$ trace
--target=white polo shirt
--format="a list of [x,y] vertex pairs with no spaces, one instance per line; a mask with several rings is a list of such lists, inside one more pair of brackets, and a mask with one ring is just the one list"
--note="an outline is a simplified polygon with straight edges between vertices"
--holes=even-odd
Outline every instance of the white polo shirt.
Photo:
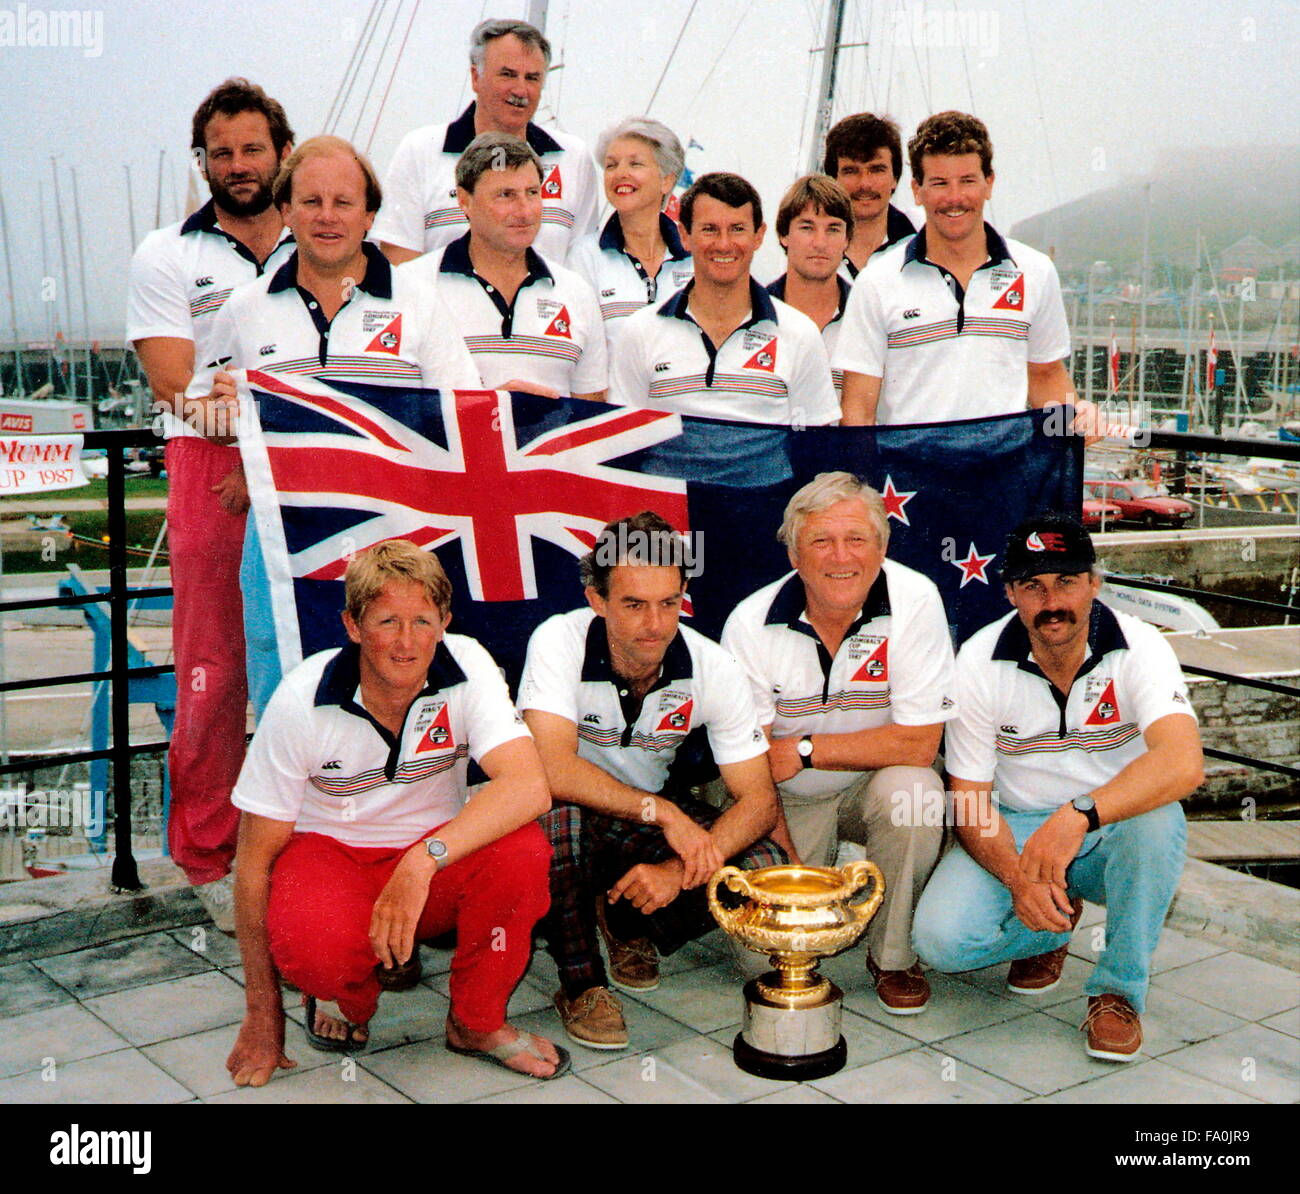
[[722,766],[765,755],[767,747],[740,667],[719,646],[688,627],[680,626],[664,657],[659,680],[638,706],[628,686],[612,669],[604,620],[587,607],[547,619],[532,634],[519,690],[518,708],[556,714],[577,725],[579,757],[594,763],[627,785],[652,793],[663,791],[679,749],[691,733],[705,732],[715,761]]
[[[236,287],[273,273],[295,247],[287,229],[263,266],[249,249],[219,226],[213,201],[209,201],[183,221],[149,233],[137,248],[130,263],[126,337],[130,342],[159,336],[193,341],[196,369],[212,358],[212,337],[217,315]],[[161,416],[166,437],[193,436],[199,433],[167,411]]]
[[624,405],[666,410],[694,416],[769,425],[808,426],[832,424],[839,420],[840,411],[819,329],[808,317],[769,294],[750,278],[751,317],[716,348],[687,310],[693,282],[660,305],[647,307],[627,319],[614,353],[611,369],[610,401]]
[[497,389],[513,378],[547,385],[563,395],[602,392],[607,388],[607,359],[603,327],[594,292],[576,273],[547,260],[530,248],[525,256],[529,272],[511,304],[473,268],[469,250],[470,237],[468,233],[440,250],[400,266],[397,272],[417,279],[443,297],[451,313],[451,326],[458,328],[487,389]]
[[853,286],[833,364],[839,369],[882,378],[876,424],[914,424],[985,417],[1025,410],[1028,396],[1027,364],[1061,361],[1071,349],[1057,271],[1047,256],[1017,241],[1005,239],[985,223],[989,260],[974,272],[965,291],[949,272],[926,259],[926,229],[869,261]]
[[[954,657],[943,605],[936,586],[922,574],[887,559],[833,659],[806,618],[804,585],[795,572],[751,594],[736,607],[725,625],[721,642],[747,672],[760,721],[777,739],[816,733],[848,733],[892,724],[918,726],[948,721],[955,713]],[[782,784],[782,789],[800,795],[817,796],[839,792],[861,778],[859,772],[806,768]]]
[[[474,126],[475,104],[471,103],[458,119],[448,124],[430,125],[412,131],[399,143],[383,185],[384,200],[371,231],[374,239],[423,253],[441,248],[468,231],[467,219],[457,203],[455,173],[456,163],[476,135]],[[543,212],[536,248],[550,259],[563,264],[573,243],[595,229],[599,185],[593,163],[584,143],[574,136],[528,123],[525,139],[541,159]]]
[[613,213],[598,236],[585,237],[574,245],[569,258],[568,265],[584,279],[597,295],[610,354],[626,318],[663,296],[671,295],[691,281],[694,275],[693,257],[682,245],[676,224],[661,212],[659,218],[660,231],[666,246],[665,257],[656,276],[651,278],[640,261],[627,251],[618,213]]
[[358,648],[354,645],[316,653],[291,671],[281,682],[262,716],[231,798],[237,808],[277,821],[293,823],[298,833],[321,833],[353,846],[402,848],[459,814],[466,801],[468,758],[480,761],[501,743],[530,736],[510,701],[506,684],[488,652],[473,638],[448,633],[435,651],[426,686],[409,708],[401,733],[394,737],[361,703]]
[[298,286],[296,252],[273,273],[237,289],[226,304],[213,331],[212,355],[196,373],[189,392],[191,398],[208,392],[217,366],[238,368],[272,370],[287,374],[376,383],[482,390],[479,374],[462,340],[454,332],[455,320],[441,298],[418,280],[392,268],[375,244],[363,243],[367,263],[365,275],[332,320],[326,320],[314,296]]
[[[836,275],[837,288],[839,297],[837,309],[833,317],[820,331],[828,359],[833,359],[851,289],[851,285],[841,273]],[[784,302],[786,286],[787,274],[782,274],[777,280],[767,286],[767,291],[771,296]],[[832,366],[831,374],[837,400],[842,397],[843,381],[843,371]]]
[[1032,659],[1028,635],[1015,611],[980,630],[963,645],[957,660],[959,714],[946,731],[946,764],[950,775],[977,782],[992,781],[1000,803],[1013,810],[1050,810],[1113,779],[1126,766],[1148,750],[1142,734],[1158,719],[1177,712],[1196,718],[1174,650],[1154,627],[1094,600],[1088,635],[1088,654],[1065,698]]

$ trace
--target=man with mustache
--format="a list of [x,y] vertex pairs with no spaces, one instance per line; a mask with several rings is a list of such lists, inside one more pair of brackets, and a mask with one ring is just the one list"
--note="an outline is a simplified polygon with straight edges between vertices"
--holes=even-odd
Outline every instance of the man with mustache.
[[584,142],[559,130],[545,130],[533,123],[551,57],[551,44],[537,28],[520,20],[486,20],[473,29],[470,41],[471,85],[475,99],[455,122],[418,128],[406,136],[396,150],[384,184],[386,203],[375,224],[374,235],[394,265],[447,245],[465,232],[467,219],[457,201],[456,163],[475,136],[494,131],[525,139],[541,160],[543,212],[536,248],[548,258],[563,265],[571,245],[595,228],[599,180]]
[[214,424],[204,418],[204,406],[185,407],[182,400],[197,365],[210,360],[218,316],[233,288],[274,271],[294,247],[272,198],[272,181],[292,147],[293,133],[281,104],[244,78],[230,78],[201,102],[192,120],[192,149],[212,199],[181,223],[149,233],[131,261],[127,332],[151,386],[160,429],[166,438],[168,548],[174,593],[173,644],[178,682],[176,717],[169,750],[170,803],[169,848],[219,929],[234,931],[231,867],[239,817],[229,798],[244,756],[247,698],[239,571],[248,502],[240,458],[224,419]]
[[843,118],[827,134],[823,171],[841,185],[849,195],[853,208],[852,232],[839,272],[851,284],[873,254],[887,248],[916,232],[911,220],[890,202],[901,178],[902,155],[900,131],[895,121],[868,113],[859,113]]
[[1003,238],[983,217],[993,186],[992,147],[986,126],[974,116],[949,110],[924,119],[908,145],[914,199],[927,213],[922,231],[873,258],[855,283],[832,365],[844,371],[843,423],[908,424],[976,418],[1073,401],[1074,393],[1063,359],[1070,353],[1068,332],[1056,269],[1047,256],[1019,242]]
[[1101,583],[1091,539],[1075,519],[1047,513],[1024,521],[1008,538],[1002,575],[1014,611],[971,636],[957,660],[957,716],[947,727],[946,758],[959,844],[940,861],[915,910],[912,939],[920,959],[942,972],[962,972],[1011,961],[1008,988],[1031,997],[1056,988],[1084,898],[1106,906],[1105,943],[1085,983],[1087,1055],[1102,1060],[1125,1062],[1137,1057],[1152,956],[1182,871],[1187,831],[1179,802],[1203,782],[1203,761],[1197,723],[1174,652],[1153,626],[1112,610],[1096,599]]

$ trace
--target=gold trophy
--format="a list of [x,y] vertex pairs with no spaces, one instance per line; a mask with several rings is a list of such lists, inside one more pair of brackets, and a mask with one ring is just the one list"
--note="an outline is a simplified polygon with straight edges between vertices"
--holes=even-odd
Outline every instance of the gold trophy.
[[[712,876],[707,892],[710,911],[724,930],[752,951],[769,954],[774,970],[744,984],[746,1003],[743,1028],[734,1041],[733,1052],[738,1068],[764,1078],[804,1081],[833,1074],[844,1066],[848,1052],[841,1031],[841,990],[816,972],[819,959],[845,951],[861,937],[884,896],[884,879],[878,867],[870,861],[853,861],[841,869],[795,865],[772,866],[749,871],[726,865]],[[717,899],[721,884],[748,901],[730,910]],[[869,882],[873,881],[871,896],[859,905],[850,904],[849,899]]]

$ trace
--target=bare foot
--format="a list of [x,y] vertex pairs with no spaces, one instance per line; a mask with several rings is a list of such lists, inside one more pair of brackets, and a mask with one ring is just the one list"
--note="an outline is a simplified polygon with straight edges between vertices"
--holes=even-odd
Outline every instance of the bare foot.
[[[449,1016],[446,1022],[446,1034],[449,1043],[461,1049],[479,1051],[489,1051],[498,1046],[514,1041],[523,1034],[509,1023],[492,1033],[474,1032],[459,1024],[454,1018]],[[559,1057],[553,1044],[545,1038],[532,1034],[527,1034],[532,1042],[532,1046],[542,1057],[536,1057],[526,1047],[502,1063],[507,1068],[535,1077],[546,1078],[554,1073],[559,1063]]]
[[[316,1000],[316,1013],[312,1028],[318,1036],[341,1041],[347,1040],[351,1029],[351,1039],[359,1043],[368,1042],[368,1026],[350,1024],[342,1014],[337,1004],[329,1001]],[[306,1005],[307,998],[304,994],[302,1003]]]

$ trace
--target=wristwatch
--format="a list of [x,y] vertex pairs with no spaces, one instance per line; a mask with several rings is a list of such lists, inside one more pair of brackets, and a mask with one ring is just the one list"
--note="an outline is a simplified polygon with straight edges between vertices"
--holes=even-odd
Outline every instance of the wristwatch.
[[445,860],[448,853],[448,849],[444,842],[437,838],[428,838],[425,843],[426,851],[429,857],[434,860],[439,870],[445,865]]
[[801,761],[801,768],[807,768],[812,765],[813,743],[811,735],[805,735],[799,739],[796,749]]
[[1098,830],[1101,826],[1094,799],[1088,794],[1074,798],[1071,802],[1072,807],[1085,816],[1088,824],[1088,833]]

